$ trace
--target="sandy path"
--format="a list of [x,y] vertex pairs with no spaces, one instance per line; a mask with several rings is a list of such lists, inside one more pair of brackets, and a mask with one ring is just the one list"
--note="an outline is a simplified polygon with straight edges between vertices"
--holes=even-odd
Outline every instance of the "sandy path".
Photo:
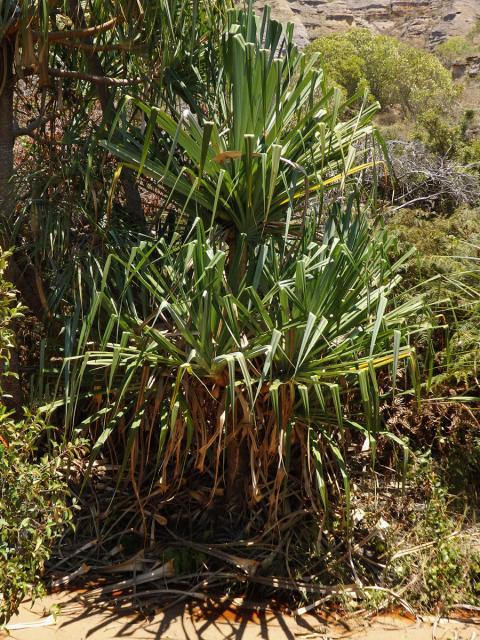
[[341,624],[327,621],[320,616],[306,615],[295,619],[268,612],[263,615],[248,615],[244,617],[237,612],[201,611],[197,608],[179,608],[159,614],[149,621],[139,616],[126,615],[89,604],[77,595],[61,594],[52,596],[36,603],[32,609],[29,602],[23,605],[19,614],[11,623],[40,622],[48,617],[54,604],[60,606],[60,613],[55,621],[46,626],[27,629],[11,629],[10,637],[17,640],[107,640],[115,638],[125,638],[135,640],[262,640],[334,640],[342,638],[350,638],[354,640],[480,640],[480,624],[442,620],[434,624],[433,619],[428,622],[416,622],[397,616],[381,616],[372,621],[358,619]]

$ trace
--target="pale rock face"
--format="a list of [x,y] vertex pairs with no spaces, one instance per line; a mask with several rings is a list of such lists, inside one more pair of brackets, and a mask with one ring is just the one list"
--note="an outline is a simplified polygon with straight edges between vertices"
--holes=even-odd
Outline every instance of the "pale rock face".
[[303,46],[320,35],[353,27],[367,27],[380,34],[392,35],[426,48],[432,48],[449,37],[468,33],[480,18],[480,0],[269,0],[256,0],[255,5],[258,10],[266,4],[271,4],[273,16],[285,22],[290,21],[294,23],[297,42]]

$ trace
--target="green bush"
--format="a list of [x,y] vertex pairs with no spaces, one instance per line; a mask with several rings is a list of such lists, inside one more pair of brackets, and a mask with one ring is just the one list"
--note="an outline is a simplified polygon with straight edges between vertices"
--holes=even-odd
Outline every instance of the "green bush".
[[470,129],[475,119],[475,113],[468,109],[454,118],[435,109],[429,109],[418,115],[413,134],[415,138],[423,142],[429,151],[445,158],[454,159],[464,165],[470,165],[470,170],[478,169],[477,165],[480,157],[480,139],[471,136]]
[[22,314],[21,309],[16,300],[15,294],[10,283],[6,282],[3,276],[6,270],[9,257],[9,253],[3,252],[0,250],[0,404],[2,395],[2,388],[7,386],[7,376],[13,375],[9,370],[9,365],[11,354],[11,350],[14,344],[14,333],[12,327],[13,321],[20,318]]
[[468,34],[467,36],[455,36],[450,38],[438,46],[435,51],[436,54],[442,62],[448,66],[457,61],[464,59],[469,56],[478,54],[480,51],[480,47],[475,42],[472,34]]
[[[4,624],[17,610],[19,604],[25,595],[30,594],[34,597],[42,593],[44,589],[41,578],[45,561],[49,558],[51,546],[61,535],[66,524],[72,521],[72,512],[68,505],[68,488],[63,469],[74,450],[71,444],[66,450],[51,442],[49,446],[50,452],[41,455],[49,429],[39,416],[26,412],[22,420],[16,420],[0,400],[0,625]],[[3,278],[8,256],[0,253],[0,361],[5,376],[13,341],[12,320],[21,314],[12,288]]]
[[401,256],[412,244],[417,250],[415,257],[406,266],[403,283],[408,287],[422,282],[427,300],[433,302],[441,300],[442,311],[440,318],[442,324],[448,324],[436,358],[436,376],[434,380],[437,384],[446,382],[478,386],[477,381],[480,352],[480,333],[478,320],[480,293],[480,270],[477,262],[480,252],[480,219],[478,209],[462,207],[446,218],[426,214],[417,210],[401,210],[389,221],[389,228],[397,237],[396,255]]
[[423,142],[429,151],[443,156],[452,157],[458,152],[462,142],[461,125],[442,115],[438,110],[433,109],[429,109],[418,116],[415,137]]
[[474,606],[478,606],[478,567],[479,557],[474,542],[466,531],[462,531],[462,518],[452,510],[447,492],[434,472],[430,471],[431,494],[426,500],[424,507],[411,514],[412,520],[407,539],[402,541],[396,540],[395,546],[397,551],[402,544],[417,550],[413,555],[399,553],[397,559],[394,559],[388,571],[387,581],[391,580],[397,589],[401,585],[402,592],[409,603],[426,611],[434,609],[445,611],[456,602],[464,602]]
[[480,155],[478,139],[472,138],[472,132],[475,128],[475,112],[471,110],[462,111],[460,100],[464,86],[454,81],[450,71],[443,66],[441,59],[448,65],[462,53],[466,56],[475,51],[473,36],[466,38],[452,38],[437,49],[437,56],[399,41],[393,37],[376,35],[365,29],[353,29],[347,32],[324,36],[314,41],[306,51],[309,56],[319,53],[319,62],[330,80],[353,102],[355,94],[367,90],[373,99],[378,100],[383,108],[378,122],[384,137],[391,139],[417,139],[423,142],[430,152],[454,159],[463,164],[473,165],[471,169],[475,169]]
[[454,36],[443,42],[435,49],[435,54],[439,57],[442,62],[448,66],[455,62],[480,53],[480,23],[477,19],[477,22],[473,29],[463,36]]
[[27,594],[35,597],[44,594],[44,586],[41,578],[45,562],[50,556],[52,544],[63,534],[65,525],[72,522],[72,509],[67,505],[69,493],[63,470],[73,449],[61,451],[57,444],[49,454],[39,454],[48,427],[39,417],[28,413],[21,422],[14,421],[5,408],[0,405],[0,624],[4,624],[18,609],[18,605]]
[[318,52],[320,56],[320,62],[328,76],[345,89],[350,98],[361,88],[367,87],[384,108],[399,106],[405,115],[416,116],[432,109],[441,113],[448,113],[457,99],[461,90],[453,81],[450,73],[434,55],[399,41],[393,37],[376,35],[366,29],[353,29],[347,32],[323,36],[312,43],[307,51],[309,55]]
[[[414,285],[439,275],[451,276],[456,273],[462,273],[464,278],[468,277],[469,271],[466,267],[466,263],[472,255],[476,254],[476,247],[480,246],[480,218],[478,209],[461,207],[448,217],[440,217],[415,209],[403,209],[397,212],[389,221],[389,228],[398,238],[398,255],[402,255],[411,245],[415,246],[418,252],[414,260],[410,263],[406,280],[408,285]],[[466,296],[462,292],[462,300]]]

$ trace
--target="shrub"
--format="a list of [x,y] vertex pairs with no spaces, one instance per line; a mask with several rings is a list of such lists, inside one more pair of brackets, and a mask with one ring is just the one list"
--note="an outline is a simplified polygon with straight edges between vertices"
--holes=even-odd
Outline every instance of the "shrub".
[[[395,587],[409,603],[425,611],[437,610],[445,613],[456,603],[464,603],[473,607],[478,607],[479,599],[478,583],[479,579],[478,567],[480,558],[474,529],[469,531],[465,515],[457,513],[452,507],[452,499],[435,470],[436,466],[428,453],[418,456],[409,473],[416,475],[411,480],[411,488],[416,491],[417,496],[422,493],[422,482],[427,486],[424,504],[417,504],[409,513],[408,529],[399,530],[392,541],[394,553],[385,573],[385,581]],[[410,553],[401,548],[411,549]]]
[[66,525],[71,523],[73,510],[67,505],[69,493],[63,469],[74,449],[63,451],[55,444],[49,454],[40,454],[48,427],[38,416],[27,413],[22,421],[14,421],[4,407],[0,405],[0,624],[5,623],[18,609],[18,605],[27,594],[35,597],[44,593],[42,577],[45,562],[50,556],[52,544],[63,534]]
[[420,114],[417,120],[417,124],[416,137],[425,143],[426,146],[430,151],[443,157],[452,157],[458,150],[461,140],[461,126],[458,122],[453,122],[441,114],[438,110],[433,109],[429,109]]
[[[352,439],[369,437],[373,448],[378,424],[376,369],[392,366],[393,376],[414,354],[408,343],[409,319],[420,307],[415,297],[396,309],[394,297],[399,265],[391,267],[384,261],[391,242],[383,230],[369,226],[364,215],[348,208],[344,213],[337,207],[330,213],[323,242],[312,242],[282,257],[267,243],[250,255],[240,285],[231,290],[238,270],[223,242],[207,239],[199,221],[194,238],[186,245],[146,245],[124,260],[114,256],[104,272],[103,285],[84,329],[78,352],[83,353],[71,383],[71,407],[78,392],[101,387],[103,379],[108,382],[99,398],[99,412],[84,418],[84,429],[93,423],[98,431],[97,452],[109,437],[115,442],[127,424],[130,430],[126,455],[148,461],[148,450],[156,455],[147,466],[150,474],[158,464],[158,478],[165,491],[175,486],[185,473],[207,474],[204,481],[231,487],[228,471],[224,476],[223,455],[232,474],[238,474],[246,502],[255,504],[267,497],[273,507],[281,497],[282,482],[290,466],[307,496],[324,509],[335,490],[325,475],[332,462],[342,471],[348,502],[348,480],[344,468],[345,444]],[[107,316],[112,319],[94,351],[88,327]],[[237,438],[245,449],[250,472],[240,471],[231,448]],[[362,426],[346,407],[358,393],[357,402],[364,407]],[[127,285],[124,293],[114,293],[116,274],[123,271]],[[306,459],[310,471],[298,472]],[[142,309],[141,298],[149,304]]]
[[436,54],[444,64],[449,65],[458,60],[474,54],[477,52],[476,48],[471,39],[465,36],[455,36],[444,41],[434,50]]
[[471,165],[467,168],[472,175],[476,172],[478,177],[478,163],[480,156],[480,139],[471,136],[471,127],[475,120],[475,113],[471,110],[467,110],[454,119],[434,109],[429,109],[418,116],[414,132],[414,137],[423,142],[429,151],[439,156],[440,161],[454,158],[458,163]]
[[7,268],[8,262],[10,255],[0,249],[0,401],[1,403],[2,394],[9,385],[9,377],[15,375],[10,369],[10,362],[12,351],[14,347],[14,334],[12,326],[13,322],[21,318],[22,312],[20,306],[16,301],[16,297],[11,285],[4,278],[4,274]]
[[[66,524],[71,522],[72,510],[67,506],[68,488],[62,469],[73,452],[72,446],[62,449],[52,441],[49,453],[41,454],[49,429],[39,416],[26,412],[23,419],[16,420],[0,400],[0,625],[4,624],[16,611],[23,597],[29,593],[35,597],[44,591],[41,579],[44,564],[50,554],[51,545],[60,537]],[[12,320],[21,314],[13,290],[3,278],[8,256],[0,253],[0,356],[4,373],[9,361],[9,354],[13,344]]]
[[397,255],[401,255],[413,244],[418,250],[415,259],[410,261],[404,274],[404,282],[413,286],[422,282],[427,299],[431,301],[441,300],[441,323],[447,325],[437,355],[434,382],[438,385],[445,383],[476,388],[478,394],[478,364],[480,356],[480,333],[478,320],[480,293],[480,270],[478,266],[478,258],[480,250],[480,219],[478,209],[462,207],[446,218],[426,214],[417,210],[401,210],[389,222],[390,229],[398,238]]
[[[125,162],[168,188],[168,201],[178,213],[177,231],[170,240],[143,243],[125,255],[112,255],[103,270],[98,294],[83,327],[76,361],[68,362],[72,372],[68,408],[74,427],[77,394],[88,398],[91,389],[98,389],[95,414],[89,411],[81,425],[97,434],[96,454],[104,444],[127,436],[123,470],[128,468],[137,487],[147,480],[174,494],[183,478],[202,477],[214,500],[217,488],[225,489],[230,508],[240,496],[241,506],[262,510],[274,519],[296,502],[326,514],[334,497],[344,525],[348,520],[349,481],[345,463],[349,441],[368,438],[373,456],[379,423],[377,370],[390,368],[392,375],[415,360],[409,337],[422,302],[415,296],[397,307],[395,296],[400,264],[390,265],[385,259],[391,240],[380,226],[370,225],[354,196],[342,198],[327,213],[309,193],[321,193],[335,183],[343,197],[348,176],[358,172],[356,141],[368,144],[369,122],[375,110],[370,108],[343,122],[340,102],[329,103],[330,92],[316,94],[320,79],[288,37],[282,48],[289,54],[275,59],[282,28],[264,18],[262,29],[249,14],[235,13],[225,39],[222,102],[208,114],[215,121],[201,123],[188,112],[177,123],[160,110],[139,105],[149,117],[145,132],[129,129],[107,146]],[[153,141],[168,140],[164,149]],[[271,51],[264,49],[267,37]]]
[[448,39],[442,43],[435,49],[435,53],[442,62],[448,66],[459,60],[465,59],[466,57],[478,54],[480,51],[480,47],[475,41],[474,34],[472,33],[465,36],[455,36]]
[[366,29],[353,29],[345,33],[338,33],[324,36],[313,42],[307,50],[308,54],[320,53],[320,62],[328,76],[344,87],[350,97],[362,86],[366,85],[383,107],[400,106],[405,114],[414,117],[428,110],[434,109],[440,113],[448,113],[459,96],[460,89],[454,83],[449,72],[434,55],[399,41],[393,37],[376,35]]

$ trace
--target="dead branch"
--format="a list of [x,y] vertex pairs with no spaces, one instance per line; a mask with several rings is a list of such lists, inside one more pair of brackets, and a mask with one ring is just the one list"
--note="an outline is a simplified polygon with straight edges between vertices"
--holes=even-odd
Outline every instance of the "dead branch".
[[474,206],[480,199],[480,180],[478,176],[454,160],[429,152],[420,141],[388,141],[387,145],[389,158],[394,174],[391,178],[390,186],[385,188],[385,195],[389,197],[397,209],[413,206],[424,208],[431,210],[438,206],[446,206],[450,208],[456,208],[463,204]]
[[59,43],[62,47],[75,49],[90,52],[119,51],[127,51],[131,52],[134,51],[134,47],[131,43],[125,42],[126,43],[110,44],[102,45],[83,43],[85,42],[76,42],[72,40],[64,40]]
[[47,124],[53,120],[57,117],[57,113],[52,113],[46,115],[37,117],[24,127],[14,126],[13,133],[15,138],[23,136],[33,136],[36,130]]
[[90,82],[107,86],[128,86],[133,84],[137,84],[142,82],[141,78],[125,79],[112,78],[105,76],[94,75],[86,73],[68,70],[48,68],[48,72],[52,77],[68,78]]
[[80,29],[49,32],[48,39],[51,42],[60,42],[66,40],[89,38],[105,32],[111,29],[115,26],[123,21],[123,17],[116,17],[102,24]]

